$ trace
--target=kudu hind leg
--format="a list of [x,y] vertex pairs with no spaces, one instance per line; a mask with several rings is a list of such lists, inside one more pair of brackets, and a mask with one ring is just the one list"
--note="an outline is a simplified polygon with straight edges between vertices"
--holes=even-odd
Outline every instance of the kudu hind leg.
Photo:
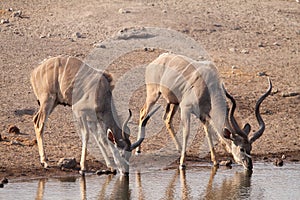
[[40,162],[43,166],[44,168],[48,168],[47,159],[44,148],[44,144],[43,139],[44,131],[47,119],[56,105],[55,104],[55,98],[47,97],[46,96],[45,100],[39,101],[40,102],[40,106],[39,110],[35,115],[33,118],[34,126],[38,147],[38,149],[40,157]]
[[163,118],[165,122],[166,127],[175,145],[177,150],[180,152],[181,150],[181,146],[179,142],[177,137],[176,137],[172,123],[173,118],[175,114],[178,109],[179,106],[175,104],[169,104],[171,103],[167,104],[166,110]]

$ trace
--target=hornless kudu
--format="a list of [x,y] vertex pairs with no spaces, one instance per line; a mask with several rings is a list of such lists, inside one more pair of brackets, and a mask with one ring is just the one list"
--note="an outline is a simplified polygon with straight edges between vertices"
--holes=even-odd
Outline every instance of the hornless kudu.
[[[214,165],[218,164],[216,159],[215,152],[212,140],[212,134],[216,133],[221,141],[225,146],[228,152],[231,152],[236,162],[242,164],[245,169],[252,170],[252,163],[251,154],[252,143],[256,140],[263,134],[265,127],[264,121],[262,119],[259,110],[260,105],[265,98],[270,94],[272,87],[271,82],[269,78],[269,90],[256,102],[255,112],[260,128],[254,134],[252,138],[247,138],[251,128],[248,123],[241,130],[234,117],[234,111],[236,106],[234,98],[230,96],[222,86],[217,70],[212,62],[206,61],[195,61],[187,57],[168,53],[164,53],[147,66],[145,74],[146,90],[147,94],[146,101],[140,112],[140,124],[147,114],[153,105],[154,105],[161,95],[166,99],[167,105],[164,117],[165,125],[175,144],[178,151],[181,151],[180,168],[185,168],[185,157],[190,128],[190,118],[192,113],[203,123],[211,154],[211,159]],[[183,127],[183,137],[182,148],[176,137],[171,123],[174,115],[179,106],[181,110],[181,120]],[[233,102],[229,112],[229,121],[228,118],[226,99],[225,95]],[[139,140],[146,136],[142,133],[138,137]],[[140,153],[140,147],[136,149],[136,153]]]
[[[45,125],[48,117],[56,106],[60,104],[72,106],[75,118],[77,120],[82,137],[82,151],[80,165],[82,174],[87,170],[85,164],[89,134],[91,132],[95,138],[101,152],[105,160],[107,167],[118,169],[120,173],[128,173],[129,167],[129,160],[132,150],[139,146],[142,140],[132,144],[129,139],[129,129],[127,125],[132,112],[121,129],[116,118],[115,110],[112,98],[112,88],[111,84],[112,78],[110,74],[90,67],[75,57],[59,56],[47,60],[31,72],[31,84],[40,106],[38,111],[33,118],[41,164],[46,168],[48,167],[47,160],[44,149],[43,136]],[[138,131],[144,132],[147,121],[150,117],[151,113],[143,122]],[[112,153],[115,162],[110,162],[107,152],[109,149]]]

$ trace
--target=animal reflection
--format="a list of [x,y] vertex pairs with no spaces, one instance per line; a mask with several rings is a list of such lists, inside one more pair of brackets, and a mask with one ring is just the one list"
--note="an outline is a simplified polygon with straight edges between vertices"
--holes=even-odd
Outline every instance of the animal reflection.
[[211,199],[215,200],[222,199],[222,200],[227,199],[246,199],[250,197],[250,193],[251,179],[252,172],[248,171],[246,171],[236,172],[233,177],[230,177],[230,179],[225,178],[221,184],[220,185],[214,184],[214,179],[217,171],[217,167],[213,167],[211,170],[211,173],[206,190],[205,198],[203,199],[211,200]]
[[[195,199],[195,193],[197,198],[209,200],[228,199],[235,199],[248,198],[250,197],[251,177],[251,173],[246,171],[236,172],[233,177],[223,178],[222,182],[218,182],[217,175],[217,168],[213,167],[205,189],[203,191],[203,180],[199,179],[199,184],[192,184],[189,177],[186,176],[186,170],[175,170],[173,175],[167,177],[163,180],[169,179],[166,185],[163,193],[154,194],[149,192],[149,188],[145,186],[149,183],[142,179],[143,175],[147,178],[146,174],[136,173],[134,179],[136,180],[130,184],[130,180],[133,181],[129,176],[117,176],[109,175],[100,179],[105,178],[103,182],[99,183],[99,192],[97,196],[98,200],[107,199],[113,199],[111,200],[120,199],[124,200],[135,199],[144,200],[149,199],[149,196],[167,200],[180,199],[186,200],[191,199]],[[81,200],[87,200],[87,188],[86,176],[79,177]],[[35,200],[42,200],[44,197],[44,192],[47,179],[41,179],[38,184],[36,196]],[[163,187],[159,185],[152,184],[150,190],[156,191],[155,187]],[[189,174],[190,178],[193,174]],[[161,198],[160,195],[164,195]]]

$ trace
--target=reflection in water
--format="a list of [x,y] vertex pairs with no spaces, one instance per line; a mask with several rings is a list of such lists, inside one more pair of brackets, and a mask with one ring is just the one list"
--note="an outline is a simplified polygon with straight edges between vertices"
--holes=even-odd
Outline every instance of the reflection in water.
[[38,187],[36,195],[36,198],[34,199],[39,200],[43,200],[44,191],[45,187],[45,184],[47,179],[43,178],[41,179],[40,179],[38,183]]
[[[163,193],[155,194],[151,193],[151,198],[159,197],[163,195],[162,199],[192,199],[196,196],[192,194],[193,192],[191,187],[192,185],[194,190],[203,188],[204,181],[200,178],[194,177],[193,172],[189,173],[188,179],[185,170],[175,170],[173,175],[169,176],[171,171],[165,171],[169,174],[167,178],[161,176],[165,172],[158,172],[159,176],[153,179],[160,179],[163,181],[168,180],[167,184],[158,185],[160,184],[151,183],[149,179],[149,174],[142,174],[138,172],[132,178],[133,183],[130,184],[130,176],[117,176],[111,175],[98,177],[103,182],[92,185],[93,190],[98,190],[99,192],[95,199],[123,199],[121,200],[137,199],[142,200],[150,198],[146,195],[150,188],[152,191],[161,190],[164,186]],[[209,179],[204,191],[198,191],[197,196],[201,199],[208,199],[206,200],[215,199],[246,199],[250,197],[251,174],[243,171],[241,172],[237,172],[232,176],[221,179],[221,183],[218,176],[216,176],[217,172],[217,168],[212,168]],[[81,198],[83,200],[88,199],[87,185],[86,177],[75,178],[78,183],[79,181]],[[43,199],[46,186],[47,179],[39,179],[38,186],[35,200],[39,200]],[[142,176],[145,176],[147,183],[142,183]],[[74,178],[72,179],[68,181],[73,182]],[[90,176],[87,179],[91,178],[95,176]],[[192,177],[194,181],[190,181]],[[133,189],[135,193],[133,196]],[[154,176],[151,173],[150,176]]]
[[81,198],[82,200],[86,200],[87,198],[86,191],[87,189],[86,184],[86,180],[85,176],[81,176],[80,179],[80,188]]
[[[255,170],[252,175],[247,173],[240,167],[233,167],[232,169],[220,168],[218,169],[207,166],[196,166],[185,171],[176,170],[172,169],[168,170],[154,170],[142,171],[142,173],[137,173],[131,172],[130,177],[112,176],[113,175],[105,176],[88,175],[85,177],[74,177],[61,179],[47,178],[49,179],[31,180],[23,181],[13,180],[3,188],[0,188],[0,199],[34,199],[38,200],[47,199],[101,199],[132,199],[136,200],[159,199],[204,199],[208,200],[213,199],[299,199],[300,192],[299,187],[300,183],[300,179],[294,177],[300,177],[300,164],[287,164],[281,168],[275,167],[271,164],[256,164]],[[273,181],[265,181],[268,179]]]
[[247,171],[237,172],[234,175],[234,176],[229,179],[225,178],[221,184],[221,185],[214,187],[214,179],[217,171],[217,167],[213,167],[211,170],[211,173],[209,181],[206,190],[205,199],[209,200],[212,199],[246,199],[250,197],[250,193],[251,179],[252,172]]

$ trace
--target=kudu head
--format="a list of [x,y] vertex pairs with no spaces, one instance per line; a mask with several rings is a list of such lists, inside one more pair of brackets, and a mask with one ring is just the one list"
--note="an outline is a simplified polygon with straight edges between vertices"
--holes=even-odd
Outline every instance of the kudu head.
[[256,118],[259,124],[259,128],[250,139],[249,135],[251,127],[247,122],[241,129],[234,116],[234,112],[236,107],[236,103],[234,98],[229,94],[223,86],[227,98],[229,98],[232,103],[231,109],[230,107],[229,112],[227,117],[228,121],[228,128],[224,128],[223,134],[225,138],[231,140],[231,149],[234,160],[238,163],[243,165],[246,170],[252,170],[253,166],[251,157],[252,143],[258,139],[263,133],[265,129],[265,124],[262,118],[259,110],[260,106],[263,101],[271,92],[272,88],[272,84],[270,79],[268,78],[269,83],[269,87],[266,93],[261,96],[256,103],[255,108],[255,112]]
[[[129,173],[129,161],[133,150],[136,148],[143,142],[144,138],[139,139],[139,140],[132,144],[129,138],[130,134],[130,130],[127,124],[130,119],[132,115],[131,110],[129,110],[129,115],[127,119],[123,124],[122,129],[122,137],[123,138],[118,141],[117,142],[113,132],[109,128],[107,131],[107,136],[108,140],[112,143],[111,149],[113,152],[114,156],[113,156],[119,172],[123,175],[128,175]],[[139,128],[139,134],[145,135],[144,133],[146,125],[151,116],[159,109],[159,105],[158,107],[152,110],[143,120],[140,127]]]

